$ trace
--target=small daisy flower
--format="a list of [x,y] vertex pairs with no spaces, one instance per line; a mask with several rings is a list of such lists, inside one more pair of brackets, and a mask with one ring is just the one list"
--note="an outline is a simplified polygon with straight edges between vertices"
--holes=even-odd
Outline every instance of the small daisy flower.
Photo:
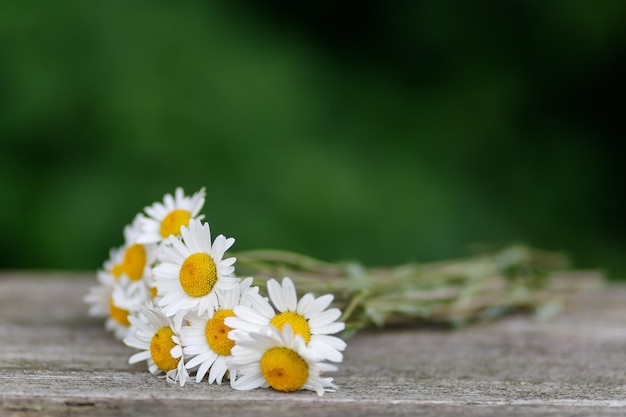
[[103,269],[117,279],[121,277],[124,267],[124,252],[123,247],[119,247],[115,248],[111,248],[109,252],[109,258],[105,261],[103,265]]
[[97,270],[97,277],[98,285],[91,287],[83,299],[85,303],[89,304],[88,315],[95,317],[108,317],[109,315],[111,297],[116,280],[116,278],[112,273],[102,270]]
[[141,232],[137,242],[142,243],[155,243],[160,242],[172,235],[179,236],[181,226],[187,226],[190,220],[195,218],[199,220],[204,217],[198,215],[204,204],[206,192],[204,188],[192,195],[191,197],[185,196],[183,188],[178,187],[175,191],[175,195],[165,194],[163,202],[155,202],[154,205],[143,208],[148,217],[142,217]]
[[200,382],[208,372],[208,384],[215,382],[220,385],[226,373],[229,372],[231,385],[234,381],[237,373],[236,369],[228,366],[227,364],[231,357],[231,350],[236,342],[228,338],[231,328],[224,324],[225,318],[234,316],[233,309],[239,305],[249,305],[247,292],[258,292],[258,287],[250,288],[253,278],[246,278],[234,289],[217,292],[220,303],[219,309],[200,316],[194,313],[190,313],[185,316],[186,325],[181,328],[184,356],[191,359],[187,360],[186,367],[192,369],[197,367],[196,376],[196,382]]
[[157,254],[157,244],[140,243],[136,240],[141,236],[140,227],[144,217],[139,213],[130,225],[125,226],[124,231],[125,242],[121,247],[113,251],[114,257],[108,263],[113,264],[112,271],[115,271],[116,276],[122,280],[125,278],[130,292],[140,292],[144,299],[148,299],[152,298],[149,293],[149,289],[152,282],[152,267],[156,260]]
[[[140,234],[139,229],[143,216],[139,213],[130,225],[125,226],[124,231],[125,243],[121,246],[110,250],[109,258],[104,262],[103,271],[98,272],[99,275],[109,275],[113,277],[132,293],[140,293],[143,298],[147,299],[151,298],[150,293],[150,286],[152,282],[152,266],[156,260],[157,250],[157,244],[145,244],[137,243],[137,239]],[[109,282],[109,287],[113,284]]]
[[200,315],[218,308],[217,289],[226,290],[234,288],[239,284],[240,279],[233,276],[236,258],[232,257],[223,259],[224,253],[235,243],[233,238],[226,238],[222,235],[217,236],[212,245],[209,223],[203,223],[199,220],[191,219],[188,227],[181,227],[181,238],[170,236],[169,241],[171,245],[163,246],[159,253],[160,263],[153,270],[159,299],[158,304],[163,310],[164,314],[169,317],[193,310]]
[[144,301],[143,296],[137,293],[132,294],[125,286],[128,281],[125,277],[117,279],[110,273],[99,269],[97,276],[99,285],[92,287],[84,298],[84,300],[89,306],[89,315],[96,317],[106,317],[105,326],[106,330],[113,332],[115,337],[120,340],[124,338],[128,333],[130,324],[127,318],[130,312],[135,311]]
[[116,281],[112,288],[111,294],[109,298],[109,316],[105,323],[105,329],[112,332],[117,340],[122,340],[129,334],[130,328],[129,315],[137,311],[145,301],[145,292],[132,292],[120,282]]
[[322,360],[328,360],[340,363],[343,359],[342,351],[346,348],[346,343],[341,339],[331,335],[344,330],[346,324],[336,321],[341,315],[341,311],[336,308],[327,309],[333,299],[333,295],[329,294],[316,298],[310,293],[305,294],[298,302],[295,286],[290,278],[286,277],[282,281],[282,285],[272,278],[267,283],[267,288],[270,298],[278,313],[273,309],[267,299],[257,295],[251,295],[252,307],[238,306],[234,309],[236,317],[227,318],[225,323],[234,329],[230,336],[237,342],[247,339],[246,333],[255,333],[265,326],[272,325],[280,329],[288,323],[295,333],[301,336],[310,350]]
[[315,391],[321,397],[325,391],[333,391],[338,388],[332,383],[332,378],[319,376],[324,372],[336,371],[336,366],[319,361],[312,355],[301,336],[294,333],[290,325],[286,324],[280,331],[275,326],[266,326],[257,333],[250,334],[250,340],[238,342],[232,350],[231,364],[238,368],[240,376],[230,385],[236,390],[250,390],[261,387],[270,387],[278,391],[291,392],[303,389]]
[[144,280],[145,284],[149,293],[148,298],[156,304],[158,304],[156,302],[158,299],[158,294],[153,274],[152,274],[144,276]]
[[152,272],[152,266],[156,260],[157,244],[151,244],[139,243],[138,240],[141,236],[141,227],[146,218],[142,214],[138,214],[130,225],[125,226],[124,231],[125,242],[121,249],[123,251],[122,272],[132,281],[138,281],[147,276],[151,276]]
[[169,319],[149,303],[140,308],[137,314],[129,316],[131,327],[130,335],[124,339],[124,343],[128,346],[142,350],[130,357],[129,363],[132,364],[146,360],[150,372],[154,375],[165,373],[166,381],[173,383],[178,382],[180,386],[184,385],[189,376],[184,363],[183,351],[180,339],[179,328]]

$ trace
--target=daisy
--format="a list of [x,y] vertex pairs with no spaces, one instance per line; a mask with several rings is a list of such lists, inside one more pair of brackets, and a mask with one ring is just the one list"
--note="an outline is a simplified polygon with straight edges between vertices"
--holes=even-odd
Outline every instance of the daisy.
[[105,323],[105,329],[112,332],[117,340],[122,340],[129,335],[130,328],[129,315],[136,312],[145,302],[145,292],[132,292],[117,280],[113,285],[108,304],[109,316]]
[[144,298],[149,299],[150,286],[152,282],[152,266],[156,260],[157,248],[157,244],[142,244],[137,242],[137,239],[140,235],[140,226],[143,216],[140,214],[135,217],[132,223],[124,227],[124,235],[125,241],[123,245],[119,247],[110,249],[109,258],[103,263],[103,270],[98,272],[100,282],[103,276],[108,283],[104,286],[112,287],[113,282],[108,282],[108,276],[113,277],[122,284],[125,288],[129,288],[131,293],[140,292]]
[[115,248],[111,248],[109,252],[109,258],[103,263],[103,267],[104,271],[108,272],[117,279],[122,275],[124,266],[123,264],[124,256],[124,251],[122,247],[117,247]]
[[110,273],[100,269],[97,274],[97,279],[100,285],[92,287],[84,298],[84,300],[89,306],[88,312],[90,316],[99,317],[106,317],[105,328],[109,331],[113,332],[115,337],[121,340],[128,334],[130,324],[127,318],[130,312],[137,310],[144,300],[143,296],[138,293],[131,293],[125,285],[128,281],[125,277],[118,279]]
[[257,333],[250,334],[250,340],[238,342],[232,350],[231,364],[236,367],[241,375],[230,385],[236,390],[249,390],[261,387],[271,387],[278,391],[289,392],[305,389],[317,392],[318,396],[322,396],[325,391],[333,391],[337,388],[332,382],[332,378],[323,378],[319,374],[329,371],[336,371],[336,366],[318,361],[307,348],[302,337],[294,333],[291,327],[288,323],[280,330],[273,326],[266,326]]
[[104,270],[97,270],[97,277],[98,285],[91,287],[83,299],[85,303],[89,304],[88,315],[95,317],[105,317],[109,316],[111,293],[112,295],[113,288],[116,282],[116,277],[111,273]]
[[143,208],[148,217],[142,217],[141,226],[141,235],[136,241],[140,243],[157,243],[167,239],[170,235],[179,236],[181,226],[187,226],[190,220],[195,218],[199,220],[204,217],[198,215],[204,204],[206,192],[204,188],[192,195],[191,197],[185,196],[183,189],[179,187],[175,191],[175,195],[165,194],[163,202],[155,202],[154,205]]
[[124,236],[125,240],[123,245],[117,248],[112,249],[110,253],[110,258],[104,263],[104,269],[109,272],[121,282],[132,293],[137,293],[146,300],[152,298],[150,292],[150,286],[152,282],[152,267],[156,260],[157,254],[157,244],[144,244],[136,241],[141,236],[140,228],[143,217],[140,213],[135,218],[131,224],[124,227]]
[[199,220],[191,219],[188,227],[181,227],[181,238],[170,236],[169,241],[170,245],[161,247],[158,258],[161,262],[153,270],[157,291],[159,298],[158,305],[162,308],[165,315],[169,317],[176,315],[182,320],[180,315],[192,310],[201,315],[218,307],[217,289],[226,290],[234,288],[239,284],[240,279],[233,276],[236,258],[232,257],[223,259],[224,253],[235,243],[233,238],[226,238],[222,235],[217,236],[212,244],[209,223],[203,223]]
[[249,307],[245,306],[237,306],[234,310],[236,317],[227,318],[225,323],[233,329],[230,336],[237,342],[247,339],[246,333],[255,333],[265,326],[272,325],[280,330],[288,323],[295,333],[301,336],[309,349],[322,360],[329,360],[335,362],[341,362],[343,358],[342,352],[346,347],[346,343],[341,339],[331,335],[344,330],[346,324],[336,321],[341,315],[341,311],[336,308],[327,309],[333,299],[333,295],[329,294],[316,298],[310,293],[305,294],[298,302],[295,286],[290,278],[286,277],[282,279],[282,285],[272,278],[267,283],[269,296],[278,313],[272,307],[267,299],[257,294],[251,294],[250,298],[253,305]]
[[129,336],[124,339],[124,343],[128,346],[142,350],[129,358],[129,365],[146,360],[149,371],[154,375],[165,373],[166,380],[172,383],[179,382],[180,386],[184,385],[189,376],[184,364],[183,350],[181,344],[178,327],[149,303],[145,306],[142,306],[136,315],[132,315],[128,318],[131,324],[131,331]]
[[152,275],[152,266],[156,260],[157,244],[138,243],[138,239],[142,236],[141,232],[141,228],[145,218],[142,214],[138,214],[134,219],[132,223],[124,227],[124,232],[125,244],[119,249],[123,252],[122,259],[122,273],[126,275],[132,281],[138,281],[145,277]]
[[224,324],[224,319],[235,315],[233,310],[236,306],[249,304],[247,292],[258,292],[258,287],[250,288],[253,278],[246,278],[234,289],[218,292],[219,304],[219,309],[200,316],[194,313],[190,313],[185,316],[186,325],[181,328],[181,332],[183,343],[183,351],[186,358],[190,358],[186,364],[187,369],[197,368],[196,375],[196,382],[200,382],[208,372],[208,384],[215,382],[220,385],[226,373],[229,372],[231,385],[234,381],[237,373],[235,368],[229,367],[227,364],[231,357],[231,350],[236,342],[228,338],[231,328]]

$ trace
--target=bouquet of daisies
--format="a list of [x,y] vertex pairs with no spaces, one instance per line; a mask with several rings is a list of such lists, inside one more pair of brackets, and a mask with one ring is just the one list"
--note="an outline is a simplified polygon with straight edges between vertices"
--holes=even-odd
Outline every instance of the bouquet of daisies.
[[[124,245],[112,250],[97,275],[98,283],[86,296],[90,314],[106,318],[105,327],[128,346],[140,350],[128,359],[130,363],[146,361],[151,374],[165,375],[166,380],[184,385],[192,375],[196,381],[221,384],[226,378],[234,389],[247,390],[265,386],[286,392],[307,389],[322,394],[337,388],[326,374],[342,361],[346,344],[337,334],[347,337],[356,330],[369,326],[412,325],[424,322],[455,327],[481,320],[490,320],[515,311],[531,312],[543,319],[553,316],[564,306],[563,298],[572,292],[600,287],[605,280],[597,271],[565,271],[568,262],[563,255],[517,246],[466,258],[426,263],[413,262],[388,268],[366,267],[357,262],[331,263],[283,250],[254,250],[237,253],[237,258],[225,255],[235,242],[221,234],[212,239],[210,228],[200,213],[205,201],[204,189],[188,197],[179,187],[173,195],[166,194],[163,200],[145,208],[124,230]],[[238,272],[251,276],[243,279],[235,275],[235,262]],[[296,285],[305,294],[299,297]],[[258,285],[265,287],[266,298]]]
[[140,350],[129,358],[129,364],[146,361],[150,372],[182,386],[192,377],[199,383],[204,380],[220,385],[226,378],[233,389],[246,390],[267,386],[284,393],[304,389],[315,391],[319,395],[337,388],[326,374],[337,369],[333,363],[341,363],[346,342],[334,335],[344,330],[345,324],[339,321],[341,310],[332,306],[333,293],[316,297],[311,291],[299,297],[292,278],[283,277],[281,281],[272,278],[265,281],[268,299],[253,282],[253,277],[242,279],[235,274],[236,257],[225,257],[235,240],[220,234],[213,239],[209,225],[200,213],[205,201],[205,189],[188,197],[179,187],[174,195],[166,194],[163,200],[145,208],[124,230],[124,245],[110,251],[109,258],[97,272],[98,285],[90,289],[85,298],[91,315],[107,318],[104,326],[127,345]]

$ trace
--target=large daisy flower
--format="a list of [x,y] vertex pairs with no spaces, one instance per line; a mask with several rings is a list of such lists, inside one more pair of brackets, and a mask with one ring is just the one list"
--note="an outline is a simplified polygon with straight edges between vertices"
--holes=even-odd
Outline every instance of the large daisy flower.
[[184,385],[189,376],[184,364],[183,351],[180,340],[179,329],[173,322],[148,303],[146,306],[142,306],[136,315],[129,316],[131,327],[130,335],[124,339],[124,343],[128,346],[142,350],[131,356],[128,363],[132,364],[146,360],[150,372],[154,375],[165,373],[166,380],[172,383],[179,382],[180,386]]
[[231,350],[236,342],[228,338],[231,328],[224,324],[225,318],[234,316],[233,309],[239,305],[249,305],[248,292],[258,292],[258,287],[250,288],[253,278],[246,278],[234,289],[218,292],[219,308],[201,316],[191,312],[185,316],[186,325],[181,328],[184,354],[186,358],[191,358],[186,361],[186,368],[191,369],[197,368],[196,375],[196,382],[200,382],[208,372],[208,384],[215,382],[220,385],[227,371],[229,372],[231,385],[234,381],[237,373],[236,369],[228,366],[228,362],[231,357]]
[[277,391],[290,392],[305,389],[315,391],[321,397],[325,391],[332,391],[337,388],[332,382],[332,378],[319,376],[324,372],[337,370],[336,366],[318,361],[307,348],[302,337],[294,333],[290,325],[286,324],[280,331],[275,326],[266,326],[257,333],[250,334],[250,339],[239,342],[232,349],[232,365],[237,367],[240,375],[231,385],[236,390],[249,390],[261,387],[271,387]]
[[218,308],[217,289],[226,290],[234,288],[239,284],[240,279],[233,276],[236,258],[232,257],[223,259],[224,253],[235,243],[233,238],[226,238],[222,235],[217,236],[212,244],[209,224],[197,220],[191,219],[188,227],[181,227],[181,239],[170,235],[169,241],[170,245],[163,246],[159,253],[160,264],[153,269],[159,299],[158,303],[167,317],[183,314],[194,309],[198,316]]
[[183,188],[178,187],[175,191],[175,195],[165,194],[163,202],[155,202],[154,205],[143,208],[148,217],[142,217],[141,234],[137,241],[141,243],[155,243],[160,242],[172,235],[179,236],[181,226],[187,226],[192,218],[201,219],[204,217],[198,215],[204,204],[206,192],[204,188],[192,195],[191,197],[185,196]]
[[336,308],[327,309],[333,299],[333,295],[329,294],[316,298],[310,293],[305,294],[298,302],[295,286],[290,278],[286,277],[282,279],[282,285],[272,278],[267,283],[267,288],[270,298],[278,313],[271,306],[267,299],[257,294],[251,294],[252,307],[238,306],[234,309],[236,317],[227,318],[225,323],[233,329],[230,337],[237,342],[245,340],[248,333],[255,333],[265,326],[272,325],[281,330],[286,324],[290,325],[294,333],[301,336],[309,349],[322,360],[329,360],[335,362],[341,362],[343,358],[342,352],[346,347],[346,343],[341,339],[332,335],[345,329],[345,323],[335,321],[341,316],[341,311]]

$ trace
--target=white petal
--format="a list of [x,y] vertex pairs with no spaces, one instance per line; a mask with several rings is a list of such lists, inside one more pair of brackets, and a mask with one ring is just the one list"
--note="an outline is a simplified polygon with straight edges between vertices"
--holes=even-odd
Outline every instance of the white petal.
[[248,293],[248,298],[254,309],[259,313],[269,320],[276,314],[274,310],[266,298],[263,297],[257,293]]
[[[234,312],[238,318],[245,321],[256,325],[261,326],[269,324],[268,318],[260,315],[253,309],[248,307],[242,306],[235,306]],[[225,319],[230,321],[230,318]],[[236,322],[232,323],[236,325]],[[231,327],[230,324],[226,324]]]
[[195,223],[197,225],[202,225],[202,227],[197,234],[198,239],[201,246],[205,251],[211,252],[212,243],[211,242],[211,233],[210,224],[206,222],[202,224],[200,220],[196,220]]
[[309,347],[312,353],[319,357],[322,360],[329,360],[335,362],[341,362],[343,359],[343,354],[333,347],[329,345],[311,340]]
[[345,324],[342,322],[335,322],[318,328],[316,330],[317,335],[318,334],[334,334],[343,331],[345,328]]
[[173,199],[172,195],[168,193],[169,194],[165,194],[164,199],[165,206],[169,211],[173,210],[176,206],[175,204],[175,200]]
[[264,385],[266,382],[262,374],[260,373],[250,373],[252,374],[245,375],[240,378],[236,380],[232,387],[237,390],[250,390],[258,388]]
[[280,285],[276,280],[271,279],[267,282],[266,287],[268,292],[271,300],[276,309],[281,312],[287,311],[287,306],[283,299],[282,287]]
[[170,353],[171,357],[176,359],[182,357],[183,353],[182,347],[179,345],[175,345],[177,346],[172,347],[170,351]]
[[[186,361],[185,366],[188,369],[192,369],[194,368],[205,361],[208,356],[208,352],[204,352],[204,353],[191,358],[191,359]],[[188,354],[186,348],[185,347],[184,351],[186,356]]]
[[[189,228],[181,225],[180,232],[182,238],[190,253],[196,253],[203,252],[202,248],[197,242],[195,230]],[[190,219],[190,227],[192,222],[193,223]]]
[[330,305],[334,298],[332,294],[327,294],[317,298],[313,303],[313,304],[309,313],[310,315],[316,314],[322,311],[328,307]]
[[227,368],[224,360],[222,357],[218,357],[210,369],[208,380],[209,383],[218,382],[216,383],[221,386],[222,380],[227,370]]
[[284,277],[282,281],[282,285],[283,299],[288,310],[291,311],[296,311],[297,305],[297,296],[295,286],[292,280],[288,277]]
[[220,263],[226,250],[227,246],[226,239],[224,235],[220,234],[215,239],[211,248],[211,255],[216,263]]
[[153,271],[155,277],[162,278],[178,278],[180,271],[180,266],[173,263],[167,262],[163,262],[154,268]]
[[311,336],[311,342],[324,343],[322,344],[328,345],[338,350],[343,351],[347,346],[346,342],[338,337],[321,334],[316,334]]
[[309,322],[312,332],[314,328],[321,327],[330,324],[339,318],[342,314],[340,310],[336,308],[331,309],[327,310],[310,317]]
[[[316,366],[320,372],[336,372],[338,368],[337,367],[336,365],[331,364],[323,362],[318,362],[320,363],[316,363]],[[332,382],[332,378],[328,378],[331,380]]]
[[212,363],[212,361],[204,361],[200,366],[196,372],[196,382],[198,383],[203,379],[210,367]]
[[246,340],[251,340],[249,335],[253,332],[257,332],[261,326],[249,323],[241,320],[235,322],[231,316],[225,319],[225,324],[233,329],[228,334],[229,339],[239,342]]
[[183,257],[188,257],[191,253],[190,251],[184,243],[178,238],[174,236],[170,236],[169,241],[172,246],[177,250],[178,250]]
[[230,258],[223,259],[221,262],[222,265],[225,266],[232,266],[236,261],[236,257],[228,257]]
[[151,357],[151,354],[149,350],[145,351],[144,351],[136,353],[130,357],[128,362],[129,364],[133,364],[147,359]]
[[308,293],[301,297],[301,298],[298,303],[296,310],[297,313],[308,319],[309,317],[308,311],[309,311],[312,305],[315,300],[315,298],[312,293]]

